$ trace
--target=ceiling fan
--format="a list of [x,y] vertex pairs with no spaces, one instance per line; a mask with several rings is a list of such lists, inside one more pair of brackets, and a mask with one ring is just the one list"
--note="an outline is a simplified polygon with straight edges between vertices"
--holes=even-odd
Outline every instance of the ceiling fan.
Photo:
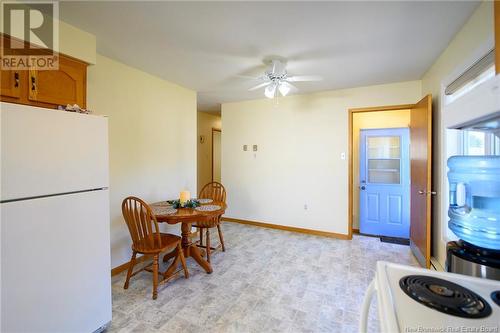
[[288,95],[291,90],[297,91],[298,89],[291,83],[295,82],[321,81],[323,79],[319,76],[313,75],[290,76],[286,70],[286,65],[282,60],[276,59],[271,59],[268,70],[263,75],[256,78],[258,80],[263,82],[249,89],[249,91],[253,91],[265,87],[264,92],[265,96],[271,99],[277,97],[278,93],[284,96]]

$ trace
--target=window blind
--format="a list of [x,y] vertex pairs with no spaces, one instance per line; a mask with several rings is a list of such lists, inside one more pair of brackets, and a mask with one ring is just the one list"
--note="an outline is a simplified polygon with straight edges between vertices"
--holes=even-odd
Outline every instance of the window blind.
[[493,49],[483,57],[477,61],[456,79],[448,85],[445,89],[445,95],[452,95],[470,82],[477,78],[489,68],[494,65],[495,61],[495,49]]

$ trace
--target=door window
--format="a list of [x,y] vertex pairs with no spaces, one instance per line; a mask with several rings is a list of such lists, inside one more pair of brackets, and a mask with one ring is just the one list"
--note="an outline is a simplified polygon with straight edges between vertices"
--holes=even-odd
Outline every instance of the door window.
[[368,183],[389,184],[400,184],[401,166],[401,140],[399,136],[373,136],[367,138],[367,157]]

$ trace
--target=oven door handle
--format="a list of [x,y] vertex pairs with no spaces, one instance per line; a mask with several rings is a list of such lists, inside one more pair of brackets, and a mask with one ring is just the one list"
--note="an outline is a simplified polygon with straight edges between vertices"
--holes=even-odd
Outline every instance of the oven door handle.
[[361,313],[359,325],[359,332],[362,333],[366,333],[367,331],[367,327],[369,315],[369,310],[372,299],[376,291],[375,283],[375,279],[373,279],[369,285],[366,292],[362,306],[361,311]]

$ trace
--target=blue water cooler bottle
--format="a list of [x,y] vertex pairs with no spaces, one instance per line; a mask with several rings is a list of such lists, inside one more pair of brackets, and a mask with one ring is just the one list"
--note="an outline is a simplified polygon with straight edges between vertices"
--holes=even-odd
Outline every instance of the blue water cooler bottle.
[[450,193],[448,214],[449,218],[448,227],[461,239],[447,244],[447,271],[492,279],[500,280],[500,156],[455,156],[448,159],[448,176]]

